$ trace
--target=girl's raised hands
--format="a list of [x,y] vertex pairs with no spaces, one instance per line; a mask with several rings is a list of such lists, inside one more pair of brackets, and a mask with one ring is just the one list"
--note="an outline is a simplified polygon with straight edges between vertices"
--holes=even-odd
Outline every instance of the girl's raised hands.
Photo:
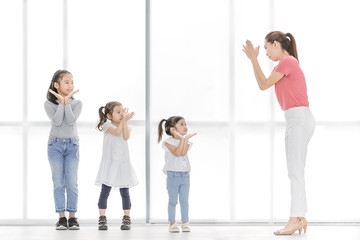
[[122,111],[122,117],[125,121],[129,121],[135,114],[134,112],[128,113],[128,108],[123,108]]
[[191,133],[193,134],[189,134],[184,137],[188,139],[190,138],[198,134],[196,133]]
[[172,128],[171,131],[174,135],[176,135],[181,138],[186,139],[188,139],[196,135],[198,134],[196,133],[188,134],[184,136],[182,136],[179,132],[174,129],[176,128]]
[[58,100],[60,104],[64,104],[64,98],[59,94],[51,89],[48,90],[48,91],[55,96]]
[[246,43],[246,45],[243,45],[243,49],[242,49],[250,60],[254,60],[258,57],[259,53],[259,50],[260,46],[256,46],[258,47],[254,48],[250,40],[247,40]]
[[64,104],[64,105],[69,104],[69,101],[74,94],[78,92],[79,92],[79,90],[73,91],[71,93],[64,97],[60,95],[60,94],[56,92],[51,89],[47,90],[52,94],[58,99],[59,103]]
[[80,91],[79,90],[79,89],[75,91],[73,91],[69,94],[66,96],[65,95],[64,102],[65,100],[65,105],[69,103],[69,101],[74,94]]
[[132,113],[128,113],[125,117],[125,120],[128,121],[131,119],[132,119],[132,117],[136,114],[134,112],[130,112]]

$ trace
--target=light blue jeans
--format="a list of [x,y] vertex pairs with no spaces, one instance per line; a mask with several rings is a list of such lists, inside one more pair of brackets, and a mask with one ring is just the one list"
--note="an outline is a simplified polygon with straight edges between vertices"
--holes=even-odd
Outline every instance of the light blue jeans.
[[[48,158],[50,165],[52,173],[52,177],[54,189],[54,194],[55,208],[57,213],[68,211],[68,212],[73,213],[77,212],[78,192],[78,186],[77,181],[78,175],[79,153],[79,141],[78,137],[68,138],[59,138],[50,136],[48,142]],[[65,191],[66,189],[67,200],[67,204],[65,209]]]
[[190,176],[189,172],[185,172],[167,171],[167,188],[169,197],[168,208],[168,222],[175,222],[175,218],[176,208],[178,198],[179,198],[181,210],[181,218],[182,222],[189,222],[188,212],[189,208],[188,205],[188,201],[190,185]]

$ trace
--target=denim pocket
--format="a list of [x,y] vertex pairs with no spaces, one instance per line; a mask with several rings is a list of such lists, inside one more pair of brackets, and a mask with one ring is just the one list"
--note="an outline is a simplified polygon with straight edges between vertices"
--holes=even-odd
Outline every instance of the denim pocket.
[[56,137],[50,136],[49,136],[48,140],[48,144],[49,146],[53,145],[56,141]]
[[71,142],[74,146],[75,145],[79,146],[79,138],[78,137],[75,137],[71,138]]

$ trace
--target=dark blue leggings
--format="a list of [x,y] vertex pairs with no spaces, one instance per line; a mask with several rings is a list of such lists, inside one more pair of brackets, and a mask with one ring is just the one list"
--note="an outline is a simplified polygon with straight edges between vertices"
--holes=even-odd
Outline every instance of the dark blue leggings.
[[[102,187],[98,204],[99,209],[107,209],[107,200],[109,196],[110,192],[112,188],[106,185],[102,184]],[[130,199],[129,188],[120,188],[120,192],[122,199],[122,204],[123,210],[130,210],[131,208],[131,203]]]

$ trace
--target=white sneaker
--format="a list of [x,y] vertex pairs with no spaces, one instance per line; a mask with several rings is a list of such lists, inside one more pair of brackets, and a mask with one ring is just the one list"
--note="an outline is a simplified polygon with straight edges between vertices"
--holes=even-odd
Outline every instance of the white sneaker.
[[174,224],[169,226],[169,232],[174,233],[178,233],[180,231],[175,222]]
[[182,226],[182,232],[190,232],[189,223],[190,222],[185,222],[187,223],[183,223]]

